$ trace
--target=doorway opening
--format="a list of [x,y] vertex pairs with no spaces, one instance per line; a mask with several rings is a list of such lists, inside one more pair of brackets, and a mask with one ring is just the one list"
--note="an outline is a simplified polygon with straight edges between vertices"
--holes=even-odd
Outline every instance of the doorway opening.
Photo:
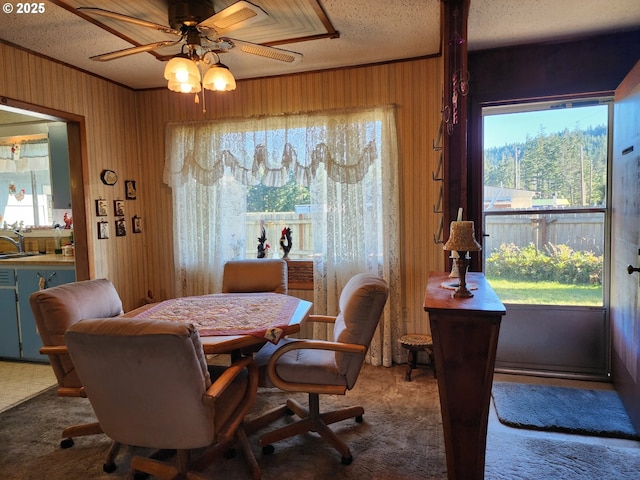
[[507,308],[507,315],[503,321],[496,363],[497,371],[523,370],[542,375],[608,378],[610,369],[608,316],[609,254],[610,217],[608,207],[612,98],[578,99],[483,108],[483,272]]
[[73,230],[75,249],[75,258],[76,280],[89,280],[91,268],[89,259],[92,257],[89,243],[86,222],[85,189],[84,174],[86,170],[86,162],[83,157],[86,150],[85,140],[86,136],[85,122],[84,117],[71,113],[57,110],[5,97],[0,97],[0,125],[8,126],[12,124],[45,122],[57,131],[55,137],[56,146],[66,150],[66,155],[64,167],[56,165],[51,170],[50,175],[52,184],[66,184],[73,187],[66,187],[71,196],[53,198],[53,208],[65,208],[73,206]]

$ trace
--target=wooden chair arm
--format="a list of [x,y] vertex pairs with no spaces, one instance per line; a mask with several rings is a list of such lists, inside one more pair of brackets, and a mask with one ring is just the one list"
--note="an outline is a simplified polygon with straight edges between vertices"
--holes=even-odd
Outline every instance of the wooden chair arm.
[[68,350],[66,345],[61,345],[57,346],[44,346],[39,349],[39,352],[44,355],[68,355]]
[[224,392],[231,384],[236,377],[246,368],[251,372],[251,366],[253,363],[253,368],[257,369],[252,358],[246,357],[229,366],[224,371],[212,384],[205,393],[203,400],[204,402],[213,404]]
[[358,344],[343,343],[319,340],[297,340],[283,345],[276,350],[271,357],[267,366],[267,370],[269,377],[274,385],[284,391],[304,392],[324,394],[344,394],[346,390],[346,386],[342,385],[332,385],[312,384],[289,382],[281,378],[278,374],[276,368],[277,360],[286,353],[293,350],[308,349],[313,349],[328,350],[347,353],[356,353],[365,354],[367,350],[367,346]]
[[248,356],[230,365],[212,384],[203,396],[203,402],[208,405],[214,408],[217,400],[230,385],[236,377],[246,369],[248,370],[248,384],[245,394],[234,410],[225,424],[218,430],[217,437],[220,443],[230,441],[244,420],[244,418],[254,404],[257,397],[259,374],[257,366],[254,360]]
[[335,323],[337,317],[333,316],[314,314],[310,314],[305,321],[306,322],[314,322],[331,323]]

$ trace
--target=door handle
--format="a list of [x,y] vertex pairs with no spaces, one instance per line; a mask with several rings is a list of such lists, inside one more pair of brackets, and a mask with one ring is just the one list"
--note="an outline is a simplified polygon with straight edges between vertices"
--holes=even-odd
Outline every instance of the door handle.
[[628,265],[627,270],[629,275],[635,272],[640,272],[640,268],[636,267],[631,266],[633,265]]

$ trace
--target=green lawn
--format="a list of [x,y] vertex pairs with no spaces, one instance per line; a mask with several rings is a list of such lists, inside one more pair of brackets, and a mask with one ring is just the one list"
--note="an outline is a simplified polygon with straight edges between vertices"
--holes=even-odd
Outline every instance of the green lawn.
[[581,286],[561,284],[557,282],[538,282],[516,281],[500,279],[486,278],[503,303],[526,304],[565,305],[596,306],[602,306],[602,285]]

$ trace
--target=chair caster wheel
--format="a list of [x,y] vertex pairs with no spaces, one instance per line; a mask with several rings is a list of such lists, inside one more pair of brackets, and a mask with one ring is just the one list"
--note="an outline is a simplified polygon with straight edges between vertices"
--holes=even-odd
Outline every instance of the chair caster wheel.
[[341,460],[341,463],[344,465],[349,465],[352,463],[353,459],[353,457],[351,456],[345,457],[347,456],[343,456]]
[[265,455],[270,455],[274,453],[275,449],[273,445],[267,445],[262,447],[262,453]]
[[355,417],[356,424],[357,423],[362,423],[363,421],[363,416],[361,415],[359,415]]
[[107,463],[103,464],[103,471],[106,473],[111,473],[115,471],[117,467],[114,461],[110,463]]
[[226,459],[231,459],[235,457],[236,455],[236,451],[234,448],[230,448],[224,452],[223,457]]
[[74,444],[74,442],[72,438],[65,438],[67,439],[63,439],[60,443],[60,447],[64,449],[71,448]]

